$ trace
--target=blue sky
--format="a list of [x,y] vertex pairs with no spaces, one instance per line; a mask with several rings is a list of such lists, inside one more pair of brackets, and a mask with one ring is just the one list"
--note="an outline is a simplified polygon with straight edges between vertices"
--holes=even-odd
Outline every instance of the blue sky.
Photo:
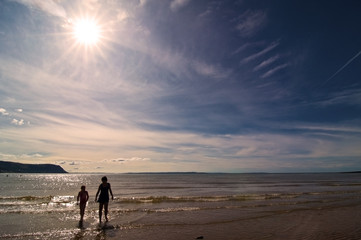
[[[360,16],[361,5],[359,1],[330,1],[242,0],[238,1],[168,0],[111,1],[103,0],[6,0],[0,2],[0,160],[28,163],[56,163],[71,172],[137,172],[150,171],[269,172],[350,171],[361,170],[361,45]],[[75,35],[75,26],[80,19],[89,19],[96,23],[99,33],[97,42],[93,44],[82,43]]]

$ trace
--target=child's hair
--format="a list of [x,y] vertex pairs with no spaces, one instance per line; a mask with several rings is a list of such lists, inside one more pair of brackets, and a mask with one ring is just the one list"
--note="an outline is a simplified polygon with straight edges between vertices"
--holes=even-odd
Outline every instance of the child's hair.
[[101,181],[102,180],[103,181],[107,181],[107,177],[106,176],[102,177]]
[[83,185],[81,187],[82,190],[85,190],[86,187]]

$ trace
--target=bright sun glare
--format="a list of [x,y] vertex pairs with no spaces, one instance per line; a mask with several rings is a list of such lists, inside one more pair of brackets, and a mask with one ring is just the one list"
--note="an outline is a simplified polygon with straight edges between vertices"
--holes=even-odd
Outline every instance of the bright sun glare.
[[93,20],[89,19],[79,19],[81,20],[77,20],[74,24],[74,35],[77,41],[82,44],[89,45],[93,45],[97,43],[99,41],[100,37],[100,28],[97,23]]

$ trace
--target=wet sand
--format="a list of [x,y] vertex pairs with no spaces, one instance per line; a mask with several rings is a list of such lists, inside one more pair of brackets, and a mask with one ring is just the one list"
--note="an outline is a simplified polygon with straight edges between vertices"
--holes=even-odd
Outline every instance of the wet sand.
[[[107,239],[126,239],[130,240],[149,239],[205,239],[209,240],[224,239],[248,239],[252,240],[269,239],[317,240],[343,240],[361,239],[361,205],[356,204],[345,206],[334,206],[330,205],[316,209],[312,208],[294,209],[279,211],[268,211],[242,215],[240,211],[235,211],[232,217],[228,216],[220,219],[221,211],[217,214],[211,215],[205,213],[195,216],[184,214],[179,214],[179,219],[168,223],[162,221],[162,216],[160,216],[156,224],[148,224],[146,219],[131,224],[127,226],[123,226],[111,232],[105,232]],[[197,223],[191,220],[195,218],[202,221]],[[208,218],[204,218],[206,214]]]

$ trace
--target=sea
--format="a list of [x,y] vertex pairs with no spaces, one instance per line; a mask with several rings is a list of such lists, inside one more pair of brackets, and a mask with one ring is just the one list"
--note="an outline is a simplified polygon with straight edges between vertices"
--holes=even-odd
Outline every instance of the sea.
[[[187,231],[188,226],[212,226],[221,228],[222,223],[242,224],[242,221],[268,215],[278,216],[288,211],[317,209],[331,207],[345,207],[353,204],[360,205],[361,197],[361,173],[313,173],[291,174],[269,174],[265,173],[249,174],[193,173],[178,173],[158,174],[152,173],[126,174],[36,174],[0,173],[0,239],[122,239],[123,234],[147,230],[154,234],[148,239],[168,239],[159,229],[170,229],[181,232]],[[109,202],[109,222],[99,223],[98,211],[98,204],[95,200],[95,195],[103,175],[106,175],[110,184],[115,198]],[[82,185],[85,185],[90,197],[86,209],[83,223],[79,222],[80,217],[76,197]],[[194,239],[203,239],[203,236],[194,235]]]

